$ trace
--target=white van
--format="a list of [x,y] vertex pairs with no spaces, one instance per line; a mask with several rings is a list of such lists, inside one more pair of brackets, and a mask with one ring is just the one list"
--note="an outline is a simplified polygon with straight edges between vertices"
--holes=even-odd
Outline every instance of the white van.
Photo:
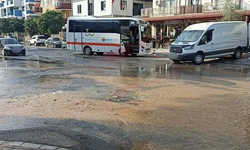
[[236,59],[241,58],[242,53],[247,51],[247,39],[248,35],[247,30],[247,23],[242,21],[233,21],[229,22],[215,22],[201,23],[188,26],[181,34],[171,45],[169,51],[169,58],[175,62],[184,61],[192,61],[194,64],[199,65],[203,63],[204,59],[210,58],[214,58],[223,57],[229,55]]

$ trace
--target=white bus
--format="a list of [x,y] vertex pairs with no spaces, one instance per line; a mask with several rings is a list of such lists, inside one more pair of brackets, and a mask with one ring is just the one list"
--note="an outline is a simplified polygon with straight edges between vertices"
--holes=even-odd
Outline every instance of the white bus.
[[105,53],[114,53],[122,55],[131,55],[135,56],[138,54],[144,54],[151,53],[151,48],[150,37],[151,29],[150,24],[146,21],[140,19],[132,18],[108,18],[86,17],[69,17],[67,21],[67,29],[66,33],[67,39],[67,49],[77,51],[81,51],[87,55],[91,55],[96,52],[98,55],[102,55]]

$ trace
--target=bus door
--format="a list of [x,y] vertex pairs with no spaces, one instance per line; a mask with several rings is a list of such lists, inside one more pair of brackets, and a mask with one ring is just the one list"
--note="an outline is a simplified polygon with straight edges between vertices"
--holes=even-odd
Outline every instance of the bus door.
[[134,41],[132,45],[131,46],[131,53],[137,53],[137,54],[139,53],[140,39],[139,29],[137,24],[136,21],[130,21],[130,33],[131,31],[133,38],[134,36]]
[[74,32],[75,30],[74,35],[74,50],[77,51],[82,51],[83,50],[82,45],[82,37],[83,39],[82,34],[82,25],[75,25],[74,28]]

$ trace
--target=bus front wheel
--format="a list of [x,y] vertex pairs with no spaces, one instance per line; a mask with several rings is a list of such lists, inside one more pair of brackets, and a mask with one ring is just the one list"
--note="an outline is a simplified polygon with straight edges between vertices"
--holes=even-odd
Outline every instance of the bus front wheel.
[[93,53],[91,48],[89,47],[85,47],[84,50],[84,54],[88,55],[92,55]]

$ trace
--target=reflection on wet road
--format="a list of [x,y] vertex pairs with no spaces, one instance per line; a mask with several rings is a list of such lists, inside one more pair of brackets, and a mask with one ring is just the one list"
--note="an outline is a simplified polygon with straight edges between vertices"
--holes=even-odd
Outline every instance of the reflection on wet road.
[[[190,63],[174,64],[164,56],[156,58],[146,57],[94,56],[86,56],[65,50],[30,50],[26,57],[13,56],[4,58],[0,62],[0,111],[0,140],[23,140],[27,142],[44,143],[75,149],[91,148],[96,149],[103,147],[107,149],[134,149],[138,150],[149,149],[250,149],[250,121],[249,110],[250,90],[249,85],[250,65],[239,65],[216,60],[207,62],[199,66],[195,66]],[[43,136],[51,134],[49,139],[36,137]],[[59,139],[64,139],[62,143]]]

